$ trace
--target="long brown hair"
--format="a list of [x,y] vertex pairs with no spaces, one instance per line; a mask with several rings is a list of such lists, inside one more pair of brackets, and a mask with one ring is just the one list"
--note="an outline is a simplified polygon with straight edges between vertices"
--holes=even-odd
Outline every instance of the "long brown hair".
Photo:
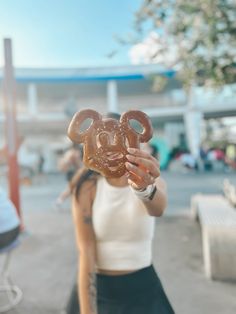
[[97,179],[100,175],[100,174],[84,166],[78,170],[77,171],[73,177],[70,182],[70,189],[72,194],[74,194],[78,199],[79,193],[79,192],[84,182],[88,181],[94,181],[95,184],[97,180]]

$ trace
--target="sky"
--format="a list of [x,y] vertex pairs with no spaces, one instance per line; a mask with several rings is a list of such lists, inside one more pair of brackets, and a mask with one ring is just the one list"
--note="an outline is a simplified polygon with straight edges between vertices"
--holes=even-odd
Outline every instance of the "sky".
[[[0,66],[3,66],[3,38],[11,38],[13,47],[13,59],[15,67],[87,67],[117,65],[126,65],[130,63],[129,51],[130,47],[121,47],[114,38],[117,36],[124,37],[132,31],[132,27],[134,20],[134,13],[138,8],[142,0],[29,0],[0,0]],[[108,58],[107,55],[118,48],[118,53],[112,58]]]

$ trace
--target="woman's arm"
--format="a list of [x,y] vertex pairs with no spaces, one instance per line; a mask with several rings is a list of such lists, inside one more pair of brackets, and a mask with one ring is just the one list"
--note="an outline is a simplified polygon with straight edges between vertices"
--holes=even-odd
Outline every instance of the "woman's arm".
[[97,314],[96,284],[96,254],[95,239],[93,227],[92,222],[92,204],[94,189],[94,183],[88,181],[84,183],[80,190],[79,197],[73,197],[73,203],[72,207],[74,224],[75,226],[76,240],[79,252],[78,282],[79,300],[81,314]]
[[148,201],[143,200],[144,203],[148,211],[151,216],[156,216],[158,217],[162,215],[167,206],[167,190],[165,181],[160,177],[159,177],[155,180],[156,190],[156,191],[152,200],[146,200]]
[[128,171],[127,175],[128,177],[128,181],[132,188],[137,191],[142,191],[146,189],[150,185],[155,185],[156,189],[154,192],[152,199],[142,199],[149,214],[153,216],[161,216],[163,213],[167,205],[167,193],[166,184],[164,180],[160,176],[160,166],[158,160],[156,159],[148,153],[139,149],[129,148],[127,158],[129,162],[126,163],[126,167]]

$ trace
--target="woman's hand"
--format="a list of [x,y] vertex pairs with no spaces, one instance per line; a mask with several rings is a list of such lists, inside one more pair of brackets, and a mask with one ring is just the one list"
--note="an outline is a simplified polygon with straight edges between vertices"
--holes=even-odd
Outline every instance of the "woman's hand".
[[126,163],[126,167],[128,172],[126,174],[128,178],[128,182],[134,189],[141,190],[145,189],[149,185],[154,183],[156,179],[160,176],[160,166],[158,161],[152,156],[148,153],[139,149],[133,148],[128,148],[128,155],[126,156],[128,160]]

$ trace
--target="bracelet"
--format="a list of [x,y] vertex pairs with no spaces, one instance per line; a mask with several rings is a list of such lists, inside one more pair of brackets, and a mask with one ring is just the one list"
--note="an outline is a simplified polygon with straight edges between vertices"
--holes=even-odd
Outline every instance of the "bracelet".
[[132,190],[134,193],[139,199],[147,201],[148,200],[152,200],[157,191],[157,188],[155,184],[150,184],[152,185],[148,185],[144,190],[137,190],[133,188],[132,189]]

